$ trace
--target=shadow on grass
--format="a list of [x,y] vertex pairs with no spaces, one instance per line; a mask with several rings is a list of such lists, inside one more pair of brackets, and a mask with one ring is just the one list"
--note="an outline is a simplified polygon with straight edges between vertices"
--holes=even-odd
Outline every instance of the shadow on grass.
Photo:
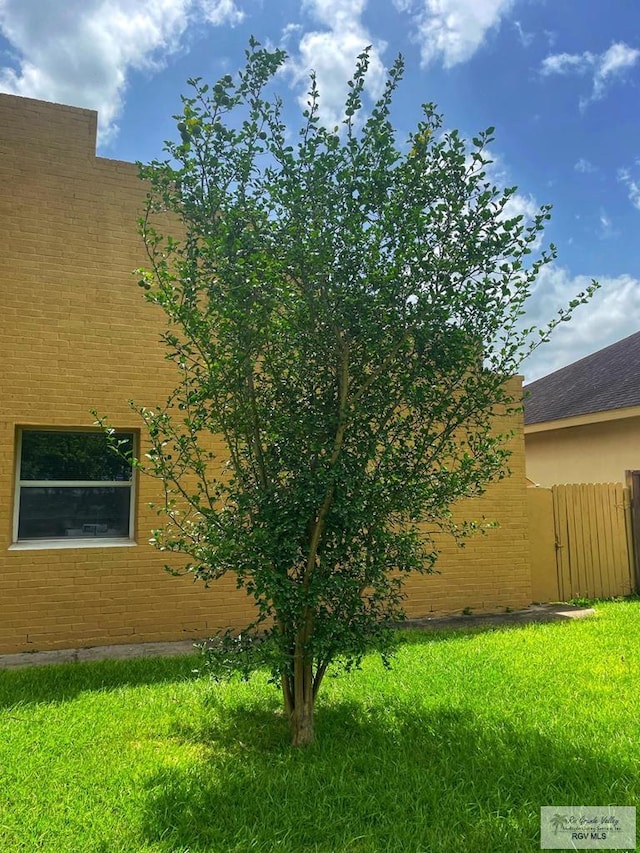
[[143,803],[142,835],[159,851],[309,851],[399,851],[523,853],[539,849],[539,810],[542,805],[629,803],[629,796],[640,792],[633,767],[601,760],[597,755],[535,731],[515,728],[510,722],[477,718],[471,713],[442,708],[418,708],[397,702],[383,706],[346,703],[318,707],[316,744],[302,752],[287,747],[286,721],[272,710],[249,705],[220,716],[207,727],[181,727],[174,736],[197,750],[200,757],[185,767],[167,766],[147,779]]
[[448,621],[423,623],[419,620],[410,620],[398,626],[399,644],[422,644],[467,638],[471,639],[479,634],[517,632],[528,629],[533,626],[552,630],[572,630],[584,620],[572,618],[560,614],[552,614],[543,618],[528,619],[520,618],[509,622],[507,614],[504,622],[493,616],[467,617],[457,617]]
[[104,691],[190,679],[198,677],[194,670],[201,666],[203,660],[197,655],[184,657],[164,658],[139,658],[126,661],[114,660],[80,663],[59,664],[12,670],[0,670],[0,709],[19,705],[70,701],[84,691]]
[[[22,704],[36,704],[44,702],[62,702],[72,700],[80,693],[90,690],[101,691],[155,684],[172,681],[197,678],[199,669],[203,667],[203,659],[199,654],[191,656],[166,658],[138,658],[127,660],[109,660],[79,663],[55,664],[17,669],[0,669],[0,709]],[[508,624],[500,625],[469,625],[468,629],[424,630],[411,625],[397,632],[398,649],[403,645],[422,645],[450,641],[471,640],[478,634],[523,628],[522,624]],[[553,624],[557,630],[567,629],[573,623],[569,620]]]

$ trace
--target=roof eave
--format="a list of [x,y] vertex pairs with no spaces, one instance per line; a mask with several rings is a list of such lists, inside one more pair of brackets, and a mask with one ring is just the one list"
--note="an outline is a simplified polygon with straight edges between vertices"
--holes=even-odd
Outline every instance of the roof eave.
[[525,435],[553,430],[599,423],[616,420],[634,417],[640,417],[640,406],[635,406],[588,413],[569,417],[529,424],[525,424],[524,431]]

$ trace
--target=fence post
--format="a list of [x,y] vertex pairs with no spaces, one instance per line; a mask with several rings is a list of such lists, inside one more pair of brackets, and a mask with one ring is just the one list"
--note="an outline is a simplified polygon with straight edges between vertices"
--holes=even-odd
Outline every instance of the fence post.
[[640,470],[627,470],[625,473],[626,484],[629,488],[630,500],[631,530],[631,539],[633,550],[634,582],[635,591],[640,591]]

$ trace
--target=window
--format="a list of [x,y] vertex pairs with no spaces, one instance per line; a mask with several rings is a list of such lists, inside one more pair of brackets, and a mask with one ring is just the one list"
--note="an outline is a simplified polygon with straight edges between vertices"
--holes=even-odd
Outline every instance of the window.
[[[51,540],[132,539],[133,481],[131,465],[110,449],[106,436],[102,432],[23,429],[19,439],[14,541]],[[133,433],[115,433],[125,454],[133,452]]]

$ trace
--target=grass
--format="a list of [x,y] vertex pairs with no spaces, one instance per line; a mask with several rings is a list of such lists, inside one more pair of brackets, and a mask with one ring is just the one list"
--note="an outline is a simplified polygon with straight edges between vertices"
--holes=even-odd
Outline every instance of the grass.
[[398,851],[517,853],[539,850],[539,810],[542,805],[634,805],[640,802],[640,601],[599,604],[597,616],[579,622],[445,633],[407,633],[390,673],[373,656],[361,671],[326,681],[317,704],[317,743],[303,753],[287,747],[287,726],[279,711],[279,696],[260,674],[248,682],[216,687],[193,673],[198,658],[139,660],[0,671],[0,850],[63,853],[203,853],[211,851],[318,853]]

